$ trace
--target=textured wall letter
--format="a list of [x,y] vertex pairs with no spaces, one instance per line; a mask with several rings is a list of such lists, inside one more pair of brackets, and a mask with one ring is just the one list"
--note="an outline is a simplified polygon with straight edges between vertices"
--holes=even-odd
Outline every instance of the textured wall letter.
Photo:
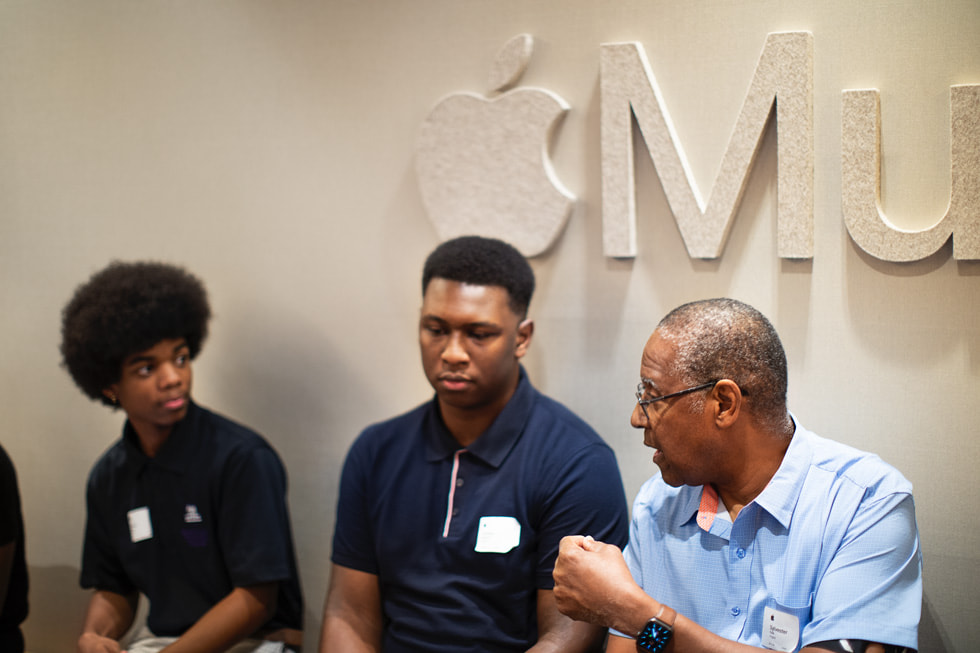
[[601,133],[603,238],[606,257],[632,257],[636,255],[635,197],[631,113],[635,115],[690,257],[715,259],[721,254],[761,139],[765,125],[775,102],[777,126],[778,255],[783,258],[810,258],[813,254],[813,36],[808,32],[769,33],[706,206],[676,136],[664,102],[640,43],[602,44],[600,51]]
[[890,223],[880,207],[880,98],[877,90],[846,90],[842,96],[842,209],[845,223],[852,240],[866,252],[880,259],[893,262],[906,262],[926,258],[940,249],[952,235],[953,239],[953,256],[957,259],[980,259],[980,84],[950,87],[951,122],[950,127],[951,174],[951,196],[947,212],[934,226],[918,231],[902,230]]

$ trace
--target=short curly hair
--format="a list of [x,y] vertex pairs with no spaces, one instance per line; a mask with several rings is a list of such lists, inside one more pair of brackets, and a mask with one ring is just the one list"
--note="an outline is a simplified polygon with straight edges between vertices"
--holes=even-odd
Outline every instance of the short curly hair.
[[422,288],[423,297],[431,280],[436,277],[468,284],[503,287],[508,293],[510,309],[518,316],[525,317],[535,288],[535,279],[533,271],[525,258],[516,248],[500,240],[476,236],[463,236],[443,242],[428,257],[423,267]]
[[119,380],[125,359],[135,353],[146,350],[162,340],[173,338],[185,338],[192,359],[198,354],[206,337],[211,313],[205,288],[198,279],[180,267],[156,262],[126,262],[114,261],[78,287],[62,313],[62,341],[60,347],[64,365],[79,388],[90,398],[99,400],[108,405],[113,405],[102,393],[105,389]]

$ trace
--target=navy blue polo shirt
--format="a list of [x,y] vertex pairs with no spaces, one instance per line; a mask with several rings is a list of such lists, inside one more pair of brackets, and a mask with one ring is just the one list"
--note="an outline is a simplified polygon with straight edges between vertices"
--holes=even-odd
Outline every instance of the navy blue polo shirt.
[[624,547],[628,537],[628,515],[623,486],[613,452],[589,426],[562,405],[535,391],[522,370],[518,389],[494,423],[470,446],[463,450],[444,426],[435,400],[391,420],[367,428],[351,446],[342,474],[332,561],[339,565],[379,576],[384,621],[383,648],[386,652],[524,651],[537,641],[536,592],[553,587],[552,573],[560,538],[572,534],[587,534]]
[[275,581],[279,583],[278,612],[264,628],[302,628],[302,603],[286,501],[286,474],[276,453],[261,436],[242,426],[191,403],[187,416],[179,422],[153,459],[141,451],[135,431],[127,420],[122,437],[101,457],[90,473],[87,491],[87,520],[80,582],[82,586],[126,595],[138,590],[148,596],[150,604],[147,625],[158,636],[179,636],[236,587]]

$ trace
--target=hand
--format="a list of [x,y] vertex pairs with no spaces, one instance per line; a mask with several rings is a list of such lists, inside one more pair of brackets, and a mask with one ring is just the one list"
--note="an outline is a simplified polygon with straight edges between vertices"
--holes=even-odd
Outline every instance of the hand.
[[595,541],[592,537],[570,536],[562,539],[553,574],[555,582],[554,593],[558,609],[564,614],[574,619],[630,632],[637,611],[643,614],[651,600],[634,581],[618,546]]
[[118,641],[111,638],[102,636],[92,632],[85,632],[79,638],[77,647],[78,653],[126,653],[121,648]]

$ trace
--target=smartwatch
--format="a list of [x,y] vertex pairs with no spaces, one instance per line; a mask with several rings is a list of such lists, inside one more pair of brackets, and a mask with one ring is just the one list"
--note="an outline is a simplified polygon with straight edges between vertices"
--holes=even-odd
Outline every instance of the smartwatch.
[[[658,614],[649,620],[635,638],[637,653],[660,653],[665,650],[673,635],[673,624],[676,617],[676,611],[662,604]],[[668,616],[663,617],[665,611],[668,611]]]

